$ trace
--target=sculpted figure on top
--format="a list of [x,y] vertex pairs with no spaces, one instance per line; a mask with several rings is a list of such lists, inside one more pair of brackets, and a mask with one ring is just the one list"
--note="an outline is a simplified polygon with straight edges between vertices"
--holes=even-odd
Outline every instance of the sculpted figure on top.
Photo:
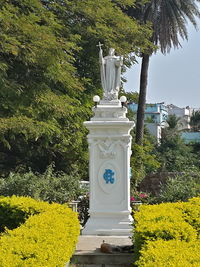
[[103,52],[101,48],[102,44],[98,43],[100,44],[98,45],[100,49],[99,54],[100,66],[101,78],[101,82],[103,89],[103,99],[106,100],[116,100],[118,99],[118,95],[121,83],[121,67],[123,64],[123,57],[121,56],[116,56],[115,53],[115,49],[110,47],[109,51],[109,55],[104,57],[103,56]]

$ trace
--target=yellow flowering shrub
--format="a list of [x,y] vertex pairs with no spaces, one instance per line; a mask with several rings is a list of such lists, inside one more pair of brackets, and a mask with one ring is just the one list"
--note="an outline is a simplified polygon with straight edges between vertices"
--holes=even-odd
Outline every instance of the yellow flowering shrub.
[[152,241],[148,241],[146,246],[143,247],[141,251],[141,256],[135,264],[139,267],[195,267],[200,267],[200,241],[195,241],[189,242],[177,240],[163,241],[165,240],[158,240],[153,242]]
[[198,234],[198,238],[200,238],[200,197],[196,197],[189,200],[189,202],[183,203],[181,204],[183,205],[182,209],[184,218],[189,224],[193,226],[194,230],[195,228]]
[[143,205],[135,215],[135,225],[134,234],[135,252],[136,258],[140,257],[136,264],[140,267],[157,267],[172,266],[182,267],[189,266],[200,267],[200,212],[200,198],[192,198],[188,202],[170,203],[165,203],[157,205]]
[[0,198],[0,211],[2,207],[4,211],[6,206],[8,209],[7,216],[13,219],[15,214],[23,220],[22,215],[24,215],[26,219],[24,223],[12,230],[7,229],[1,234],[0,241],[0,266],[7,267],[23,266],[46,267],[64,266],[70,259],[74,251],[78,238],[80,230],[79,222],[76,213],[66,206],[58,204],[49,204],[44,202],[40,202],[27,197],[18,197],[14,196],[10,198],[8,197]]
[[163,203],[165,204],[153,205],[145,205],[140,208],[140,211],[135,214],[135,221],[134,238],[135,248],[138,253],[144,243],[149,240],[154,240],[161,239],[168,240],[175,239],[189,241],[195,240],[197,237],[197,231],[184,219],[183,213],[181,209],[179,209],[179,205],[172,203]]

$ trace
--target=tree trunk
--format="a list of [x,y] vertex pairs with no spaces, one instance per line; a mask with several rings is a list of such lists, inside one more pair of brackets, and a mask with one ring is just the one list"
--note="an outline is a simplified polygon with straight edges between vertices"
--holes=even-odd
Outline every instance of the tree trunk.
[[146,101],[147,87],[148,73],[149,61],[150,55],[144,54],[143,53],[142,60],[141,70],[140,77],[140,87],[139,98],[137,115],[136,130],[136,142],[138,145],[142,145],[143,144],[144,126],[144,118]]

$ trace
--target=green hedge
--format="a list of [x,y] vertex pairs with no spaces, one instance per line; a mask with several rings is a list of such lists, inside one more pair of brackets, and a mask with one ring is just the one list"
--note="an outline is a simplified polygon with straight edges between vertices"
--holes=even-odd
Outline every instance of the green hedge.
[[143,205],[135,215],[134,235],[133,235],[135,247],[135,251],[136,259],[140,259],[135,263],[140,267],[149,267],[180,266],[200,266],[200,254],[196,253],[200,247],[200,198],[194,198],[189,200],[189,202],[169,203],[165,203],[157,205]]
[[76,214],[69,208],[63,205],[57,204],[49,204],[45,202],[40,202],[28,197],[14,197],[4,197],[0,198],[0,225],[1,229],[5,228],[1,235],[0,242],[0,266],[6,267],[29,266],[39,267],[40,266],[47,267],[64,266],[70,259],[74,251],[78,238],[80,230],[79,222]]

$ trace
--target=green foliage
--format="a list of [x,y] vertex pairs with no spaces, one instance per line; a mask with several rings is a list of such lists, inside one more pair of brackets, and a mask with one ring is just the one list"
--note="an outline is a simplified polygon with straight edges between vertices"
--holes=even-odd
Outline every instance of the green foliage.
[[[14,1],[2,1],[0,9],[0,19],[1,32],[0,36],[1,44],[1,53],[0,57],[1,67],[1,84],[0,103],[1,107],[0,118],[0,130],[1,172],[7,172],[21,166],[30,167],[34,170],[39,171],[44,171],[51,162],[55,160],[56,168],[70,172],[73,164],[84,164],[87,158],[84,152],[84,138],[86,130],[82,127],[82,121],[88,114],[87,109],[83,108],[80,102],[73,97],[84,88],[75,75],[74,59],[72,55],[72,51],[77,51],[77,46],[75,37],[71,38],[70,34],[64,36],[65,29],[53,13],[45,8],[40,1],[21,1],[20,4]],[[85,112],[85,116],[81,115]]]
[[136,120],[136,113],[129,108],[128,109],[128,104],[133,102],[136,103],[138,102],[138,93],[136,92],[127,92],[122,89],[120,90],[119,99],[122,96],[126,96],[127,100],[127,102],[125,104],[127,108],[127,113],[126,115],[129,120],[134,121]]
[[171,172],[183,172],[191,170],[191,172],[199,170],[200,163],[199,159],[198,154],[199,149],[198,144],[190,145],[186,145],[181,137],[180,133],[178,130],[178,126],[180,119],[173,115],[169,116],[167,122],[169,127],[162,129],[162,135],[161,142],[157,149],[159,162],[161,163],[161,170]]
[[122,95],[126,96],[127,100],[127,103],[138,103],[138,98],[139,96],[138,92],[127,92],[122,89],[121,89],[119,97],[120,96],[124,96]]
[[167,171],[171,172],[176,171],[181,172],[186,171],[190,169],[194,170],[194,165],[198,166],[198,158],[197,160],[195,154],[192,153],[192,149],[191,147],[186,145],[182,139],[177,131],[166,129],[165,132],[166,134],[162,137],[160,146],[158,148],[158,155],[161,166],[162,171]]
[[150,39],[155,46],[143,50],[141,54],[142,60],[140,76],[140,87],[138,107],[136,130],[136,144],[142,145],[143,141],[144,127],[144,116],[146,100],[147,90],[147,84],[149,63],[150,57],[155,49],[159,47],[159,48],[163,54],[169,53],[172,47],[177,48],[181,47],[180,38],[188,40],[187,23],[189,20],[196,29],[197,27],[197,20],[200,16],[199,8],[197,4],[199,0],[186,0],[188,1],[180,0],[164,0],[160,1],[156,0],[149,0],[140,1],[136,0],[134,5],[124,10],[130,17],[134,18],[144,25],[148,25],[150,23],[153,31]]
[[[11,230],[6,229],[5,233],[2,234],[0,240],[0,265],[5,267],[30,266],[64,266],[69,260],[74,252],[80,230],[79,222],[76,214],[70,209],[63,205],[55,204],[51,204],[36,201],[30,198],[12,196],[12,198],[0,198],[0,211],[2,207],[8,211],[5,215],[13,217],[14,211],[17,216],[20,210],[26,218],[26,222],[18,227],[18,228]],[[22,217],[22,223],[25,218]]]
[[[37,102],[32,104],[29,110],[29,116],[22,115],[5,118],[0,118],[1,156],[0,164],[5,173],[10,170],[15,170],[16,167],[29,167],[35,171],[44,171],[51,162],[55,162],[56,167],[58,170],[62,170],[68,173],[73,170],[73,165],[82,166],[86,166],[87,157],[86,142],[86,130],[83,126],[83,113],[85,110],[78,101],[72,100],[69,103],[69,97],[65,96],[60,97],[51,92],[37,96],[36,100]],[[84,167],[83,170],[80,174],[84,173]],[[84,115],[88,114],[87,110]]]
[[4,230],[5,232],[5,228],[11,229],[11,230],[20,226],[20,224],[24,223],[26,219],[26,215],[24,211],[21,210],[16,208],[14,209],[10,208],[9,204],[6,203],[2,204],[1,202],[0,209],[0,232],[1,234]]
[[167,122],[168,126],[168,130],[175,130],[177,131],[179,125],[180,119],[180,118],[173,114],[174,115],[169,115],[166,122]]
[[20,196],[28,196],[45,201],[61,203],[65,203],[78,198],[79,195],[81,195],[82,191],[80,187],[79,178],[77,171],[72,172],[70,176],[66,174],[61,172],[54,172],[53,166],[51,164],[43,174],[34,173],[30,171],[26,173],[22,173],[18,172],[14,173],[11,172],[8,177],[0,177],[0,195],[9,196],[15,195]]
[[190,124],[192,128],[193,131],[199,131],[200,129],[200,111],[193,111],[192,115],[190,119]]
[[79,218],[81,224],[83,227],[86,223],[90,215],[89,214],[89,195],[87,194],[85,195],[84,195],[80,197],[79,198],[78,208]]
[[1,61],[4,66],[2,75],[5,79],[3,82],[3,88],[8,89],[8,95],[3,91],[2,96],[16,97],[21,94],[32,96],[35,91],[39,90],[43,90],[49,87],[54,87],[58,83],[68,91],[71,89],[78,89],[80,85],[73,74],[75,70],[72,64],[73,63],[72,50],[77,49],[76,43],[70,40],[70,36],[66,38],[60,34],[64,29],[60,21],[56,18],[54,14],[45,8],[40,1],[35,0],[33,1],[21,1],[20,4],[14,1],[2,1],[0,10],[1,22],[1,33],[0,37],[1,41]]
[[155,120],[153,116],[148,116],[145,118],[145,122],[148,123],[155,123]]
[[78,37],[76,43],[79,48],[73,55],[75,60],[74,63],[79,78],[86,89],[86,94],[94,94],[100,87],[99,63],[98,54],[98,48],[95,46],[100,42],[104,43],[104,50],[107,54],[109,47],[115,47],[117,53],[125,55],[125,64],[130,67],[131,61],[134,61],[134,57],[129,56],[131,51],[137,53],[142,50],[147,46],[151,46],[151,42],[147,41],[151,33],[150,27],[142,26],[122,12],[121,8],[134,4],[130,0],[126,1],[118,1],[104,0],[95,2],[92,0],[86,0],[82,1],[76,0],[64,0],[61,5],[59,0],[53,1],[45,2],[46,7],[53,12],[53,13],[62,23],[65,28],[74,36]]
[[141,23],[151,23],[153,31],[151,38],[154,44],[159,46],[163,54],[168,53],[172,47],[177,48],[181,47],[180,38],[188,40],[188,32],[186,27],[187,25],[187,21],[190,21],[197,30],[197,20],[200,16],[198,4],[198,0],[195,1],[191,0],[186,1],[182,0],[174,0],[170,1],[166,0],[159,1],[155,0],[148,0],[140,1],[137,0],[134,6],[130,7],[128,11],[129,15],[141,21]]
[[[148,39],[152,31],[147,27],[143,27],[134,20],[133,20],[123,13],[119,3],[123,4],[125,6],[129,5],[122,1],[117,1],[117,5],[114,1],[106,0],[97,1],[89,0],[80,1],[78,0],[73,1],[69,1],[69,6],[68,10],[72,10],[71,15],[70,26],[73,34],[78,34],[81,38],[78,44],[82,49],[78,51],[75,55],[76,60],[75,65],[77,68],[79,75],[85,80],[88,91],[94,90],[94,86],[99,87],[100,83],[99,66],[99,61],[97,55],[97,49],[96,45],[100,40],[104,45],[104,49],[107,53],[109,47],[114,47],[118,53],[124,55],[126,64],[129,65],[132,58],[129,56],[130,52],[137,52],[142,50],[147,46],[152,46]],[[69,23],[67,20],[64,24]]]
[[181,174],[176,176],[172,178],[172,177],[168,178],[166,184],[165,184],[161,186],[161,190],[158,198],[157,201],[164,202],[168,202],[187,201],[189,198],[194,197],[200,195],[200,174],[198,173],[194,173],[190,172],[190,173]]
[[133,143],[132,148],[131,165],[132,169],[132,181],[131,179],[132,189],[134,193],[135,187],[140,183],[147,173],[155,172],[160,167],[160,163],[158,161],[156,157],[155,148],[156,148],[154,143],[150,136],[146,135],[143,145],[139,145],[135,143]]
[[118,1],[104,0],[95,2],[91,0],[78,1],[66,0],[44,1],[36,0],[26,1],[0,0],[0,25],[1,29],[0,36],[0,90],[0,165],[1,173],[6,174],[22,167],[26,170],[30,167],[34,171],[43,172],[51,162],[55,162],[55,169],[70,173],[76,165],[82,178],[87,178],[87,164],[88,160],[86,138],[87,132],[82,123],[91,116],[92,95],[99,92],[100,86],[98,51],[97,45],[99,41],[104,42],[105,52],[110,45],[115,47],[117,52],[125,56],[125,62],[128,67],[131,61],[129,54],[132,50],[137,52],[152,44],[147,39],[151,32],[148,27],[143,27],[121,12],[121,8],[130,5],[130,1]]

